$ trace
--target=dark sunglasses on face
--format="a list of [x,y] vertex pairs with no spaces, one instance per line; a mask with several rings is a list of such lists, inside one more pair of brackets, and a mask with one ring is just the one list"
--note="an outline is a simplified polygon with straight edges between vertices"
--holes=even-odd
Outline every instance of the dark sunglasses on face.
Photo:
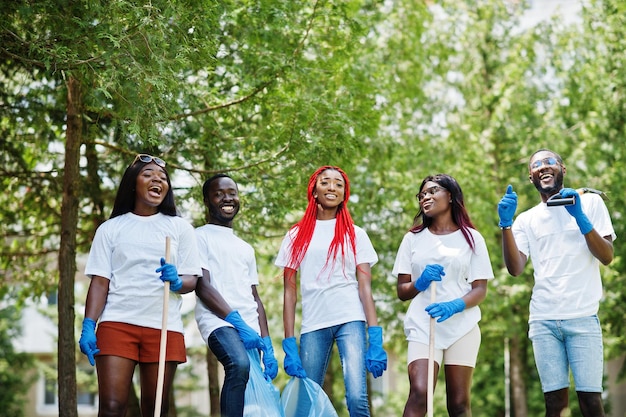
[[416,198],[421,202],[422,200],[426,198],[427,195],[433,195],[440,191],[445,190],[445,188],[440,186],[435,186],[428,188],[417,194],[416,193]]
[[531,169],[536,169],[541,167],[545,165],[546,166],[554,166],[558,164],[558,162],[556,158],[552,157],[548,157],[543,159],[534,161],[531,165]]
[[166,164],[165,161],[157,157],[152,156],[147,154],[138,154],[131,165],[133,165],[135,162],[140,161],[147,164],[153,162],[160,167],[165,168]]

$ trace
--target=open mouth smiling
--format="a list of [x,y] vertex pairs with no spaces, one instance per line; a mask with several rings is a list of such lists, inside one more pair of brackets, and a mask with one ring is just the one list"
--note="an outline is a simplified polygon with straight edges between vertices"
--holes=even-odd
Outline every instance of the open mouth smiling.
[[152,194],[153,194],[157,196],[161,196],[162,190],[162,188],[158,186],[153,186],[148,189],[148,191]]
[[219,208],[225,213],[230,214],[232,214],[235,210],[235,209],[234,205],[224,205]]

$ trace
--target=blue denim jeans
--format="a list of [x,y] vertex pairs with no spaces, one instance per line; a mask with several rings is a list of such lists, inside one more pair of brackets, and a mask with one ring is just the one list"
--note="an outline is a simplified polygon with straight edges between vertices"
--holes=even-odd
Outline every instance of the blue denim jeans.
[[532,341],[535,360],[544,393],[559,390],[570,386],[569,371],[571,369],[574,380],[576,391],[587,392],[602,392],[603,366],[603,346],[601,329],[598,317],[595,315],[576,319],[534,321],[529,324],[529,337]]
[[247,352],[241,340],[237,331],[232,327],[225,326],[217,329],[211,333],[208,339],[208,346],[222,365],[223,365],[225,373],[225,377],[221,393],[220,403],[221,417],[239,417],[243,416],[245,392],[246,387],[249,377],[250,364]]
[[301,335],[300,352],[302,363],[308,377],[320,385],[323,384],[334,342],[336,341],[342,365],[348,411],[351,417],[370,417],[367,393],[367,378],[365,364],[366,341],[365,330],[365,321],[354,321],[306,333]]

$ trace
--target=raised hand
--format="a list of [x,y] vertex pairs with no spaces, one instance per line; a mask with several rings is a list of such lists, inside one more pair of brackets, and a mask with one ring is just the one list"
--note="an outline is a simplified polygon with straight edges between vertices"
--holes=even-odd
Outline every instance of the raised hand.
[[506,192],[498,204],[499,227],[510,227],[513,223],[513,217],[517,208],[517,204],[518,200],[516,192],[513,191],[512,185],[508,185]]

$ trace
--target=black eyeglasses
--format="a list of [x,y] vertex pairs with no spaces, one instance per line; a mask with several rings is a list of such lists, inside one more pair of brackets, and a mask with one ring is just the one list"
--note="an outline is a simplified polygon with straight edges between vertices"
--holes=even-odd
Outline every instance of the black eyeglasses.
[[138,154],[131,165],[133,165],[135,162],[140,161],[147,164],[153,162],[157,165],[163,168],[165,168],[166,164],[167,163],[163,160],[157,157],[152,156],[147,154]]
[[556,158],[552,157],[548,157],[543,159],[534,161],[530,166],[532,170],[540,168],[542,166],[554,166],[558,164],[558,162]]
[[424,199],[425,199],[427,195],[433,195],[440,191],[445,190],[446,190],[446,188],[436,185],[438,186],[433,186],[424,190],[416,195],[416,197],[420,202]]

